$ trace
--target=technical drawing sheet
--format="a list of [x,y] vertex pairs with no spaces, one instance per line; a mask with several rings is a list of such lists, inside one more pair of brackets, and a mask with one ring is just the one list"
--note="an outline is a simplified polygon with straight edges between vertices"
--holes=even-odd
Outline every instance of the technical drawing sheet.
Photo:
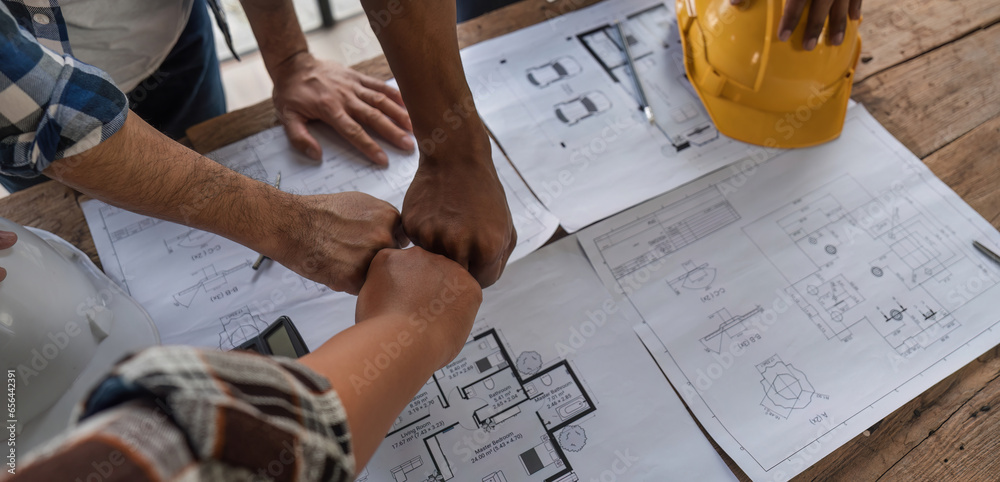
[[575,239],[570,237],[532,254],[522,262],[509,267],[496,285],[485,291],[485,301],[469,342],[453,362],[436,372],[400,416],[358,480],[366,482],[399,481],[525,482],[536,481],[715,481],[737,480],[696,425],[631,328],[630,324],[593,271]]
[[642,319],[636,329],[675,387],[713,438],[753,480],[784,480],[794,476],[950,374],[1000,342],[1000,269],[971,246],[973,240],[1000,247],[999,233],[943,183],[861,107],[850,108],[840,139],[816,148],[788,151],[766,162],[737,164],[624,212],[579,233],[580,242],[605,285],[634,306]]
[[[106,273],[145,307],[156,323],[164,343],[179,343],[230,349],[251,338],[282,314],[292,318],[308,345],[314,348],[354,322],[355,297],[331,291],[273,262],[266,262],[258,272],[250,269],[259,254],[223,237],[126,211],[95,200],[81,203]],[[418,153],[405,153],[383,143],[391,163],[387,169],[375,167],[326,126],[310,126],[323,148],[323,163],[310,160],[293,149],[279,126],[213,152],[209,156],[235,170],[262,181],[273,182],[279,171],[282,176],[281,189],[290,193],[313,194],[360,191],[389,202],[399,208],[418,165]],[[558,226],[558,220],[541,206],[494,145],[494,160],[505,189],[518,235],[518,244],[510,260],[516,259],[543,245]]]
[[[467,77],[481,116],[535,194],[559,219],[569,233],[678,186],[749,155],[757,157],[774,155],[775,151],[758,148],[719,135],[685,76],[682,51],[672,2],[644,0],[607,1],[462,50]],[[639,74],[656,117],[656,125],[650,125],[638,106],[622,43],[613,23],[621,19]]]

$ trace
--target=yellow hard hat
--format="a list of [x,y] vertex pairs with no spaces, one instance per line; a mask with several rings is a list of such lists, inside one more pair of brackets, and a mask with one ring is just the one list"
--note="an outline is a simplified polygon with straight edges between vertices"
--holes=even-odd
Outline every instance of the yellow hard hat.
[[861,41],[858,31],[859,20],[849,20],[842,45],[828,45],[826,31],[821,35],[814,50],[808,52],[801,47],[806,21],[800,22],[788,41],[779,42],[777,28],[784,5],[784,0],[747,0],[748,5],[734,6],[727,0],[677,0],[676,8],[687,76],[719,131],[728,136],[744,142],[769,147],[791,148],[812,146],[835,139],[841,132],[856,65],[861,52]]

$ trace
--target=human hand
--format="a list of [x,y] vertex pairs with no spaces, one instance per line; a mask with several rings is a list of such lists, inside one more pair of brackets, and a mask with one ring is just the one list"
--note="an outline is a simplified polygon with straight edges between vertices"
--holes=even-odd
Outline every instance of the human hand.
[[479,285],[466,269],[445,257],[431,253],[418,246],[403,250],[386,249],[378,252],[369,267],[368,277],[357,300],[356,319],[359,323],[376,317],[389,315],[408,320],[409,324],[421,332],[431,329],[435,334],[434,339],[440,342],[429,352],[441,355],[440,366],[447,364],[461,351],[470,332],[482,300],[482,292]]
[[409,243],[403,234],[398,211],[390,204],[361,192],[346,192],[336,194],[305,196],[298,196],[292,204],[291,213],[284,216],[285,224],[275,230],[279,234],[269,257],[299,274],[336,290],[357,295],[365,281],[369,266],[376,253],[385,248],[398,248]]
[[490,286],[500,277],[511,253],[516,245],[517,238],[504,191],[493,165],[490,144],[486,141],[485,146],[472,149],[470,154],[445,153],[441,154],[452,158],[447,161],[423,154],[416,174],[405,196],[402,211],[402,220],[405,231],[414,244],[432,252],[444,255],[466,267],[484,288]]
[[275,68],[272,76],[274,81],[273,99],[276,110],[292,145],[314,160],[321,160],[321,147],[305,126],[308,121],[317,120],[327,123],[373,162],[382,166],[388,165],[387,155],[368,134],[364,127],[370,128],[396,147],[410,151],[416,147],[409,133],[413,128],[399,92],[383,82],[336,63],[317,59],[307,52],[301,52],[287,59]]
[[[0,250],[10,249],[17,241],[17,236],[15,233],[6,231],[0,231]],[[0,266],[0,281],[2,281],[6,278],[7,274],[6,270]]]
[[[783,14],[778,26],[778,40],[787,41],[798,24],[807,5],[809,5],[809,11],[803,39],[803,48],[808,51],[813,50],[816,45],[829,16],[829,25],[827,32],[830,44],[840,46],[843,42],[848,20],[859,20],[861,16],[861,8],[862,0],[786,0],[784,7]],[[758,0],[730,0],[733,5],[741,5],[745,2]]]

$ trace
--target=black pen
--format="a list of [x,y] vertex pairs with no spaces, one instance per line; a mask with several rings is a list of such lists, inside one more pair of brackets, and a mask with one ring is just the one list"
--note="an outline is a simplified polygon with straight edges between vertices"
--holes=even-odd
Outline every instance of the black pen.
[[626,56],[627,62],[633,78],[637,96],[640,104],[640,108],[644,113],[649,123],[654,125],[655,119],[652,110],[645,93],[637,71],[628,41],[620,21],[616,21],[616,28],[620,37]]

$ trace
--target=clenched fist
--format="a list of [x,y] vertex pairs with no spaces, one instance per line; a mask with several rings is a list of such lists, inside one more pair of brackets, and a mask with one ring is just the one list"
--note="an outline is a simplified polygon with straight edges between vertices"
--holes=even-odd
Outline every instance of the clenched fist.
[[375,257],[369,269],[368,278],[358,298],[356,316],[358,322],[383,316],[395,316],[408,321],[409,327],[422,333],[428,330],[432,335],[433,345],[428,347],[428,356],[437,357],[437,365],[443,366],[450,362],[461,351],[471,330],[482,299],[482,292],[477,282],[462,266],[442,256],[433,254],[418,247],[402,250],[383,249]]
[[432,252],[447,256],[469,270],[483,288],[490,286],[500,277],[517,240],[504,191],[492,162],[490,144],[486,142],[485,147],[468,154],[451,154],[446,165],[422,153],[420,165],[405,197],[402,212],[403,225],[406,233],[414,244]]
[[399,213],[391,204],[360,192],[346,192],[336,194],[305,196],[299,197],[288,216],[283,245],[270,257],[304,277],[325,284],[334,290],[358,294],[365,281],[369,266],[377,253],[384,248],[398,248],[408,243],[401,227]]

